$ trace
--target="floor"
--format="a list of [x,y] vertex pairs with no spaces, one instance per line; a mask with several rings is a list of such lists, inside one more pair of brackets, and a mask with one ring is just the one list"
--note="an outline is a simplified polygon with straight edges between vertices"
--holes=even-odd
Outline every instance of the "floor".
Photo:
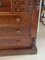
[[37,44],[38,53],[35,55],[22,55],[14,56],[10,56],[0,57],[0,60],[45,60],[45,26],[43,25],[41,24],[43,23],[39,23],[39,27],[37,35],[37,39],[36,46]]

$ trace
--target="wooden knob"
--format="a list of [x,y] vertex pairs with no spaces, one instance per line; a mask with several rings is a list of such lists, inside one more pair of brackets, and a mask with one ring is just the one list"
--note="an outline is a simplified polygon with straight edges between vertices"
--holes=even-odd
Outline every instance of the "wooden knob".
[[17,8],[17,12],[21,11],[19,10],[21,9]]
[[20,30],[17,30],[16,33],[19,34],[20,34]]
[[20,22],[21,19],[20,18],[16,18],[16,22]]
[[16,4],[19,5],[20,4],[17,0]]

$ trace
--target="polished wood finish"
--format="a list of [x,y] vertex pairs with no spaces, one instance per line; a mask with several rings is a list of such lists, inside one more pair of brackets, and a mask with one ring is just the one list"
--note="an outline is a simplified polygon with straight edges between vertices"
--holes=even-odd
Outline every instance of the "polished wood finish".
[[[0,53],[0,55],[12,55],[17,54],[15,55],[20,54],[25,54],[28,53],[26,54],[31,53],[29,54],[33,53],[31,54],[37,53],[37,50],[35,45],[36,41],[37,28],[38,18],[39,12],[39,8],[40,0],[0,0],[0,51],[3,51],[1,52]],[[11,51],[13,52],[10,52]]]
[[10,12],[11,10],[11,4],[10,0],[6,1],[8,0],[0,0],[0,12]]

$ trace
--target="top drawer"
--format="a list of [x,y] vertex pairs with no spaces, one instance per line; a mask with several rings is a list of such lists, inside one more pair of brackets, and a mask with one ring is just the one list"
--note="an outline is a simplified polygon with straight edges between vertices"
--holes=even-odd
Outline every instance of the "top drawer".
[[10,12],[11,10],[11,4],[10,0],[0,0],[0,12]]

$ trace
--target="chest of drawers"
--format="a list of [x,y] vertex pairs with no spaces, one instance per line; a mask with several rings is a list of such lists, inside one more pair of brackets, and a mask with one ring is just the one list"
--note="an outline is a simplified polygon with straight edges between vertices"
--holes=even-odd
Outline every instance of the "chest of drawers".
[[0,0],[0,55],[13,55],[17,54],[15,55],[20,54],[33,54],[37,53],[37,49],[35,45],[36,45],[36,41],[37,27],[38,20],[39,10],[40,0]]

